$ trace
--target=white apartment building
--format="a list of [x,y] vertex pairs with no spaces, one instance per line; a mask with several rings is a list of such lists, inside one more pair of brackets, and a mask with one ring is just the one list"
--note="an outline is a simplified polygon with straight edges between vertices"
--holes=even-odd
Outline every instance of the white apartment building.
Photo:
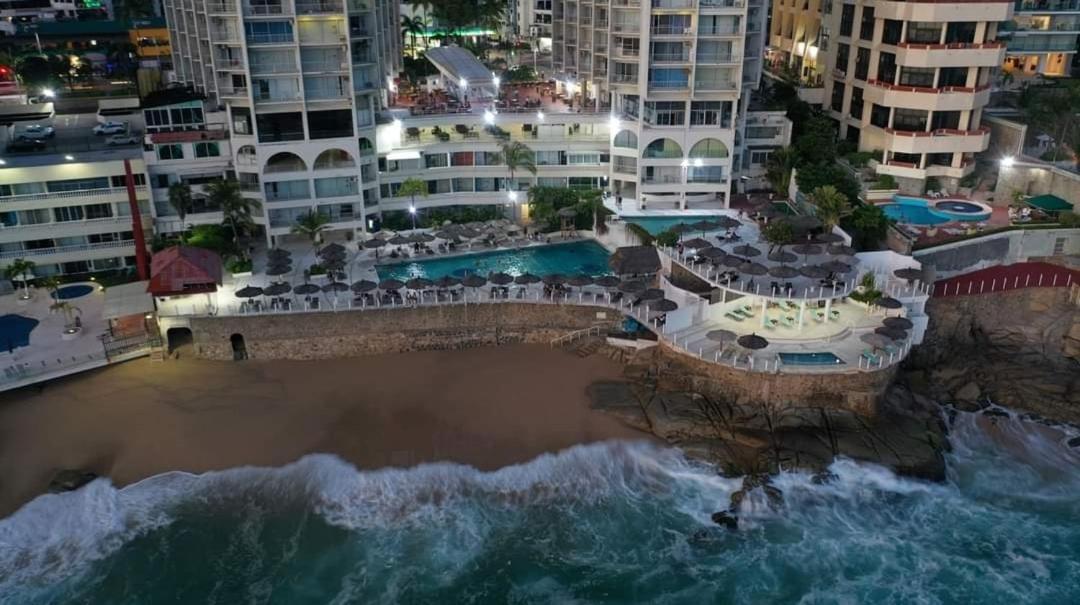
[[547,50],[551,49],[552,36],[553,4],[559,0],[512,0],[511,5],[515,7],[514,17],[518,36],[538,40],[541,50]]
[[760,78],[765,12],[760,0],[555,0],[553,8],[553,55],[556,72],[561,72],[571,90],[579,90],[585,106],[612,108],[611,189],[641,209],[690,209],[728,206],[741,165],[742,136],[750,94]]
[[1013,4],[1005,0],[978,2],[899,2],[880,0],[826,1],[825,20],[829,33],[824,100],[826,109],[839,123],[839,137],[858,144],[859,150],[881,150],[884,156],[876,171],[894,176],[905,189],[920,189],[924,180],[933,176],[951,185],[974,169],[974,155],[989,147],[989,129],[981,124],[982,111],[988,102],[995,73],[1004,59],[1005,45],[997,41],[998,24],[1012,18]]
[[35,276],[75,274],[135,267],[133,228],[125,176],[124,159],[130,160],[145,232],[149,233],[151,222],[150,200],[143,160],[137,147],[128,149],[18,155],[5,154],[0,170],[0,268],[20,258],[35,262]]

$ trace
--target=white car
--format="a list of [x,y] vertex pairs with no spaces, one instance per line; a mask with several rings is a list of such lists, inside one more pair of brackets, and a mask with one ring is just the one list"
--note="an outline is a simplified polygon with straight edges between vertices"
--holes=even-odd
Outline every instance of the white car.
[[99,124],[93,128],[94,135],[114,135],[127,133],[128,125],[126,122],[110,122],[112,121]]
[[115,134],[106,138],[106,145],[110,146],[131,145],[140,143],[140,137],[128,134]]
[[41,140],[51,138],[55,136],[55,129],[51,126],[45,126],[38,124],[30,124],[16,137],[21,140]]

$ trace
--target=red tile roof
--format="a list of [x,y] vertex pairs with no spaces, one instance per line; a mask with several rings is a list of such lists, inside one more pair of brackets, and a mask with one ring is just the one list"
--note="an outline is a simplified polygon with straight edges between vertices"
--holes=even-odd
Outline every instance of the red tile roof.
[[222,281],[222,263],[218,254],[212,251],[200,248],[184,246],[174,246],[154,254],[151,263],[151,277],[147,291],[156,296],[213,292]]

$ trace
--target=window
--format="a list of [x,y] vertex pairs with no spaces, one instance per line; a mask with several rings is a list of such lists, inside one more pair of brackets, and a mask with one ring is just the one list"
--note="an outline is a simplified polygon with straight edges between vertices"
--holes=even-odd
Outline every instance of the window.
[[906,41],[910,43],[917,43],[936,44],[941,42],[941,24],[934,22],[920,22],[910,21],[907,27],[907,37]]
[[84,207],[87,220],[88,219],[93,219],[110,218],[113,216],[112,207],[110,204],[91,204]]
[[198,142],[194,144],[195,156],[196,158],[219,157],[220,153],[218,142]]
[[975,41],[976,24],[973,22],[949,22],[946,27],[946,37],[945,41],[947,44],[960,43],[965,43],[969,44]]
[[876,104],[872,104],[870,119],[871,124],[880,128],[888,128],[889,124],[890,108]]
[[772,150],[768,151],[751,151],[750,156],[750,160],[752,165],[765,165],[768,161],[770,154],[771,156]]
[[636,150],[637,146],[637,138],[636,134],[628,130],[624,130],[617,134],[614,139],[614,147],[621,148],[632,149]]
[[961,111],[933,111],[931,118],[931,130],[944,129],[960,129]]
[[866,48],[858,48],[856,56],[854,78],[865,81],[867,79],[870,60],[870,50]]
[[648,123],[659,126],[681,126],[685,124],[685,103],[681,101],[666,101],[662,102],[646,102],[645,107],[645,119]]
[[53,209],[54,219],[57,222],[76,221],[84,219],[83,207],[79,206],[70,206],[68,207],[59,207]]
[[895,45],[900,43],[902,34],[903,22],[899,20],[884,19],[882,41],[885,44]]
[[264,184],[265,194],[268,201],[303,199],[310,197],[308,184],[308,180],[292,180],[290,181],[279,181]]
[[[110,177],[111,187],[126,187],[126,175],[115,175]],[[133,173],[133,179],[135,186],[146,186],[146,179],[144,174],[140,173]]]
[[153,175],[154,183],[154,187],[159,188],[167,188],[170,184],[170,180],[169,175],[165,174]]
[[879,58],[878,71],[876,79],[881,82],[885,82],[891,84],[895,83],[896,71],[895,53],[879,52]]
[[726,158],[728,155],[728,148],[720,141],[713,138],[706,138],[695,144],[691,149],[688,157],[693,158]]
[[723,128],[731,128],[732,103],[729,101],[695,101],[691,103],[691,109],[690,122],[692,126],[703,125],[719,126]]
[[953,153],[935,153],[927,155],[927,163],[931,165],[948,166],[952,166]]
[[955,86],[963,87],[967,86],[968,74],[969,67],[949,67],[947,68],[941,68],[939,78],[938,87]]
[[924,110],[919,110],[904,108],[894,108],[893,129],[906,132],[919,132],[926,131],[928,112]]
[[643,158],[681,158],[683,154],[681,147],[674,141],[670,139],[665,138],[658,139],[650,143],[643,152]]
[[315,194],[317,198],[336,197],[340,197],[352,195],[356,195],[358,191],[358,185],[357,178],[352,176],[335,177],[315,179],[314,183],[315,187]]
[[839,43],[837,47],[835,69],[844,74],[847,74],[850,55],[850,46],[847,44]]
[[176,144],[157,145],[157,155],[159,160],[163,160],[184,159],[182,145]]
[[860,28],[860,40],[872,41],[873,39],[875,23],[874,10],[873,6],[864,6],[862,10]]
[[850,105],[849,115],[854,118],[861,120],[863,113],[863,87],[853,86],[852,91],[852,95]]
[[853,29],[855,5],[851,4],[844,4],[842,7],[840,29],[840,36],[851,37]]
[[845,85],[839,82],[835,82],[833,87],[830,106],[833,111],[842,112],[844,95],[845,93]]
[[246,21],[244,24],[245,35],[248,43],[258,44],[259,43],[287,43],[293,41],[293,31],[291,22],[287,21]]
[[443,153],[437,154],[425,154],[424,158],[425,162],[425,168],[431,169],[432,168],[438,168],[447,167],[449,164],[449,159],[447,154]]
[[723,166],[702,166],[700,167],[689,167],[687,174],[687,183],[719,183],[724,182]]
[[899,85],[929,88],[933,88],[934,84],[935,68],[930,68],[901,67]]
[[601,154],[597,152],[566,152],[566,161],[567,165],[595,165],[601,163]]
[[105,189],[110,187],[110,180],[106,177],[98,177],[96,178],[74,179],[55,181],[49,181],[46,183],[49,193],[72,191],[77,191],[93,189]]

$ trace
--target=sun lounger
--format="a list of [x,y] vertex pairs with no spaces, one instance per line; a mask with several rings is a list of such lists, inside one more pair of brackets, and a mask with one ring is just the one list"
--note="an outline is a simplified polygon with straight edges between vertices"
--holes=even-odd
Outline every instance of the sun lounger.
[[743,321],[743,317],[732,312],[724,313],[724,317],[739,322]]
[[840,314],[839,310],[834,309],[830,309],[830,314],[833,319],[835,319],[839,318]]
[[862,352],[861,357],[869,362],[873,364],[880,363],[881,359],[877,356],[871,351],[871,350],[867,349]]
[[781,321],[785,327],[794,328],[796,325],[792,318],[788,316],[784,316]]
[[740,309],[746,316],[751,317],[754,315],[753,309],[751,305],[743,305]]

